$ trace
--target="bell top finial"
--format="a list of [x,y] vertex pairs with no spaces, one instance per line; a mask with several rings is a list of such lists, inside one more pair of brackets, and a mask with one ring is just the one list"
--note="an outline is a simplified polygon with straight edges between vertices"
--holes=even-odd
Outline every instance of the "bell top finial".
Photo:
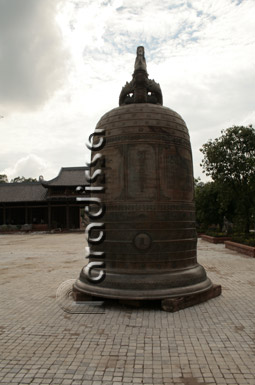
[[120,94],[119,101],[119,105],[122,105],[136,103],[147,103],[158,104],[162,105],[163,101],[161,89],[159,84],[152,80],[148,78],[147,67],[146,63],[144,47],[139,45],[137,48],[137,54],[134,67],[133,79],[129,83],[127,82],[123,88]]

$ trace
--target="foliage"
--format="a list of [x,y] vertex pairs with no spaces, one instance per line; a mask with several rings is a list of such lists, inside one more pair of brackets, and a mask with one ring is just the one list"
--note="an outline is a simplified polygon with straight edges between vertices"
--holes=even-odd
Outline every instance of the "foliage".
[[2,224],[4,225],[0,225],[0,232],[7,232],[16,231],[20,229],[20,226],[18,225],[10,225]]
[[0,183],[8,183],[8,179],[7,175],[3,174],[0,174]]
[[255,171],[255,129],[251,126],[246,127],[242,126],[234,126],[222,131],[222,136],[214,140],[210,140],[202,146],[201,151],[204,156],[201,164],[207,176],[210,176],[220,189],[223,205],[227,206],[231,203],[234,209],[234,216],[240,227],[247,233],[249,232],[251,215],[254,213]]
[[242,244],[249,246],[255,247],[255,239],[254,235],[247,236],[247,234],[242,234],[240,235],[232,236],[231,241]]
[[35,178],[30,178],[32,177],[26,178],[23,176],[22,177],[18,176],[19,177],[16,177],[9,182],[12,183],[20,183],[33,182],[37,182],[37,179]]
[[219,209],[217,199],[217,192],[215,189],[215,184],[210,182],[206,183],[200,181],[197,183],[195,183],[195,195],[196,215],[196,219],[199,225],[205,226],[206,228],[211,225],[216,225],[222,221],[219,214]]
[[219,232],[208,230],[207,230],[205,234],[213,237],[217,237],[222,238],[220,237],[225,237],[227,236],[225,232]]
[[245,182],[252,180],[254,181],[255,154],[255,129],[251,126],[247,127],[241,126],[234,126],[232,127],[221,131],[222,135],[220,138],[216,138],[214,141],[210,140],[202,146],[201,152],[204,154],[204,159],[202,160],[202,164],[207,176],[211,176],[214,181],[227,182],[231,182],[234,184]]
[[199,226],[207,229],[213,226],[215,229],[215,231],[220,230],[221,232],[224,224],[224,218],[232,219],[233,213],[233,202],[225,197],[228,195],[223,194],[221,187],[215,182],[210,182],[204,183],[198,178],[195,182],[195,195],[196,215],[196,219]]

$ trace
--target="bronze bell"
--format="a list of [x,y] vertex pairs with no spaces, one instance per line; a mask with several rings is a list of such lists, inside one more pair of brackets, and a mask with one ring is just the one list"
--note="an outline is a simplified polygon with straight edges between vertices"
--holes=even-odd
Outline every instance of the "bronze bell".
[[[96,125],[96,133],[104,133],[104,145],[100,147],[99,138],[94,137],[94,142],[99,144],[92,152],[93,164],[90,172],[95,174],[101,159],[105,159],[105,185],[101,192],[90,194],[102,201],[105,206],[104,215],[93,220],[88,233],[93,234],[92,240],[99,240],[102,242],[90,242],[90,256],[89,261],[95,269],[90,271],[83,269],[74,285],[74,292],[100,298],[114,298],[124,300],[160,300],[164,310],[173,311],[205,301],[220,294],[221,287],[212,284],[203,267],[197,263],[197,237],[195,223],[195,216],[192,155],[189,134],[185,122],[178,113],[162,105],[163,101],[160,86],[153,80],[149,80],[144,55],[144,48],[140,46],[137,50],[133,79],[123,87],[119,99],[119,106],[105,114]],[[100,186],[100,172],[94,186]],[[98,262],[100,254],[103,258],[102,262]]]

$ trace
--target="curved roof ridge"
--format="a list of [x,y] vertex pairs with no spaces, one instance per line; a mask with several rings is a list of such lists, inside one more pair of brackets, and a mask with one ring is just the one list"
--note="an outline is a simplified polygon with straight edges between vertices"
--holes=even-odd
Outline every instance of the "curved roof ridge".
[[50,180],[41,182],[44,187],[55,186],[76,186],[88,184],[85,177],[85,170],[87,170],[90,168],[86,166],[82,166],[78,167],[62,167],[60,170],[58,176]]

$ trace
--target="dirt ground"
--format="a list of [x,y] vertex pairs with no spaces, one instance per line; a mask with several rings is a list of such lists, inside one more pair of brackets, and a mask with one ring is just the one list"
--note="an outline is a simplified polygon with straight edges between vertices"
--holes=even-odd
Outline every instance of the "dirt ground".
[[48,234],[33,233],[21,235],[0,235],[0,266],[1,284],[10,283],[11,280],[20,278],[24,281],[32,275],[40,277],[45,273],[51,273],[55,272],[57,280],[61,281],[67,277],[75,278],[79,273],[82,267],[87,263],[85,259],[85,246],[87,245],[84,233],[54,234]]

